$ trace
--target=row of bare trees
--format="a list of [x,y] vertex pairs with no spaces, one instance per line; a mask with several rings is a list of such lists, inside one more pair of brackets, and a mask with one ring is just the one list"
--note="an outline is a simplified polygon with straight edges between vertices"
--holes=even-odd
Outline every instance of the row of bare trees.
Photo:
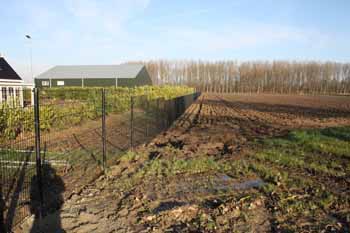
[[143,62],[147,67],[150,74],[155,84],[174,84],[187,85],[195,87],[199,90],[207,92],[229,93],[238,92],[261,93],[308,94],[346,94],[350,93],[350,63],[320,62],[316,62],[262,61],[245,62],[229,61],[219,61],[215,62],[201,61],[188,61],[176,60],[174,61],[164,60]]

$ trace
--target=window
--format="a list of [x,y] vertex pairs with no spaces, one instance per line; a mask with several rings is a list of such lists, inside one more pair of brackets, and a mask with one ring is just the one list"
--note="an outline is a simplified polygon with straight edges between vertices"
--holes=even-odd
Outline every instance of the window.
[[9,87],[8,92],[9,90],[9,96],[12,97],[14,96],[14,91],[13,87]]
[[7,88],[6,87],[2,87],[1,89],[2,95],[2,100],[5,101],[7,100]]
[[64,81],[57,81],[57,86],[64,86]]
[[42,81],[41,85],[42,83],[42,86],[49,86],[50,85],[49,81]]
[[15,90],[15,95],[18,99],[20,96],[20,91],[17,87]]

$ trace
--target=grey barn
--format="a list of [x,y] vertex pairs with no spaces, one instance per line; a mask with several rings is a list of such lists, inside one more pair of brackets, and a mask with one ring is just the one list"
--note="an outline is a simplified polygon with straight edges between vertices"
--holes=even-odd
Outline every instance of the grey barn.
[[41,74],[35,78],[35,86],[38,87],[113,87],[131,87],[147,85],[152,85],[152,81],[148,72],[145,66],[140,64],[125,64],[121,65],[90,65],[68,66],[56,66]]

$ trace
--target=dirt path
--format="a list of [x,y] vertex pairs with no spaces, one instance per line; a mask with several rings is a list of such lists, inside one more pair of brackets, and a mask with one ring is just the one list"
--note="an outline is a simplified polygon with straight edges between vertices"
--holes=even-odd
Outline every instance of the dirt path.
[[[66,200],[61,210],[47,217],[42,228],[46,232],[52,232],[58,228],[72,233],[95,232],[231,232],[269,232],[275,229],[275,218],[266,196],[262,195],[259,189],[263,182],[256,173],[245,171],[244,160],[248,154],[257,150],[255,142],[262,139],[285,135],[293,128],[317,128],[338,125],[350,125],[350,110],[349,99],[345,97],[320,98],[316,97],[268,96],[202,95],[170,129],[147,145],[139,147],[135,153],[130,153],[120,159],[109,170],[106,176],[101,176],[94,182],[88,185],[80,192]],[[33,219],[25,223],[15,232],[28,232],[33,223]],[[223,165],[232,166],[236,163],[240,164],[229,174]]]

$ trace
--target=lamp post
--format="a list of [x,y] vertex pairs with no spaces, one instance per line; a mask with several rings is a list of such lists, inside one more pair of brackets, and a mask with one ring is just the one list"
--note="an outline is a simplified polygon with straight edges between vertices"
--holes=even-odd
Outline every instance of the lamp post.
[[[32,81],[34,81],[33,78],[33,66],[32,62],[33,64],[32,59],[33,61],[32,56],[32,40],[31,36],[27,34],[27,35],[24,36],[29,40],[30,44],[30,65],[31,75]],[[31,97],[31,104],[35,103],[34,102],[34,93],[32,90]],[[23,93],[22,94],[23,96]],[[22,102],[23,104],[23,101]]]
[[31,75],[32,80],[33,78],[33,73],[32,58],[32,39],[30,35],[25,35],[25,36],[30,42],[30,63]]

